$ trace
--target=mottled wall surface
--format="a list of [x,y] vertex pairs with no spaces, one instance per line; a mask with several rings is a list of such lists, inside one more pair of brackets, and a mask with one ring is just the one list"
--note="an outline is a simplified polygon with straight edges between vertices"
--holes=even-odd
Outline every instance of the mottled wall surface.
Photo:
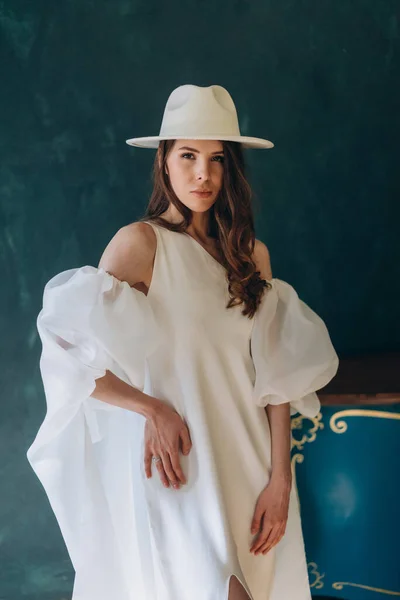
[[166,98],[175,87],[187,82],[199,85],[221,84],[229,90],[237,106],[242,134],[269,138],[276,144],[273,150],[246,150],[250,178],[257,200],[257,236],[269,245],[274,276],[291,282],[304,300],[325,319],[339,355],[400,349],[399,293],[399,181],[396,167],[399,160],[399,38],[398,3],[390,0],[355,2],[282,2],[237,0],[226,2],[132,0],[4,1],[0,3],[1,109],[0,211],[2,412],[0,426],[1,478],[5,485],[0,501],[0,599],[58,600],[70,597],[72,570],[59,530],[41,487],[24,456],[44,416],[45,403],[38,367],[40,348],[35,322],[46,281],[58,271],[86,264],[97,265],[103,248],[118,228],[141,215],[150,192],[153,151],[126,146],[127,137],[158,134]]

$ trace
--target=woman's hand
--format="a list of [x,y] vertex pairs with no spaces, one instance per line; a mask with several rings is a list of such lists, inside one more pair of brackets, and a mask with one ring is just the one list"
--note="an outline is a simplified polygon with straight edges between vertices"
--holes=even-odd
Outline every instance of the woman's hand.
[[175,489],[179,489],[181,483],[186,483],[186,479],[180,464],[179,457],[179,450],[182,449],[182,453],[187,455],[191,448],[191,441],[188,427],[179,414],[172,408],[160,400],[160,403],[150,417],[146,419],[144,438],[145,447],[144,456],[144,465],[147,478],[152,476],[151,466],[153,456],[160,456],[161,460],[155,462],[161,481],[165,487],[169,487],[170,481]]
[[251,533],[257,535],[250,548],[250,552],[254,552],[255,556],[260,553],[266,554],[272,547],[278,543],[285,533],[288,516],[289,502],[291,486],[291,477],[274,477],[272,476],[268,484],[262,491],[258,497],[251,525]]

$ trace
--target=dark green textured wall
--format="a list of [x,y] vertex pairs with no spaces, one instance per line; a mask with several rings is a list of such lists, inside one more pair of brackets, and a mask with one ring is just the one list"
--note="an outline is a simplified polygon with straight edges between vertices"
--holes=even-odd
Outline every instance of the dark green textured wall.
[[274,276],[291,282],[304,300],[325,319],[339,355],[400,349],[399,293],[399,181],[396,169],[399,158],[399,36],[398,3],[390,0],[346,2],[238,0],[224,2],[131,0],[7,1],[0,2],[1,117],[0,158],[1,376],[1,476],[6,488],[0,499],[0,600],[60,600],[71,595],[72,570],[59,531],[42,489],[24,457],[45,413],[44,397],[38,369],[40,346],[35,323],[46,281],[58,271],[86,264],[97,265],[102,249],[118,228],[141,215],[150,192],[150,171],[155,151],[126,146],[127,137],[158,134],[167,95],[180,84],[222,85],[229,90],[237,106],[242,134],[271,138],[274,150],[246,150],[251,182],[260,205],[256,214],[257,234],[270,248]]

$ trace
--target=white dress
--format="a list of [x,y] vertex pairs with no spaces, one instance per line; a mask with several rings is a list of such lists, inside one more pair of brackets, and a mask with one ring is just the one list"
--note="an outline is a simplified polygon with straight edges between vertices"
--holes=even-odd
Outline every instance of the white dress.
[[[336,375],[338,358],[323,320],[304,303],[290,284],[274,277],[253,320],[241,314],[241,306],[225,309],[228,293],[225,269],[192,237],[152,224],[158,239],[151,285],[147,296],[98,267],[86,266],[61,272],[47,282],[37,325],[42,342],[41,371],[47,402],[47,414],[26,456],[42,484],[59,524],[75,571],[73,600],[227,600],[230,575],[237,576],[252,600],[307,600],[311,598],[296,490],[292,487],[287,527],[283,539],[265,555],[249,553],[253,536],[249,530],[257,498],[271,474],[271,445],[269,423],[264,407],[268,404],[291,403],[291,414],[298,412],[313,418],[321,408],[316,392]],[[96,381],[107,369],[139,389],[172,405],[187,423],[193,445],[188,455],[179,457],[188,482],[178,490],[164,487],[154,466],[152,478],[146,479],[143,462],[144,416],[90,397]]]

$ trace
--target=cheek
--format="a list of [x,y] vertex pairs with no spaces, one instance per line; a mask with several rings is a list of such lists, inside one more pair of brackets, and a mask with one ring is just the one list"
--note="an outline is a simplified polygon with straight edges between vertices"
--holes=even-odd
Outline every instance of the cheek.
[[178,197],[184,193],[192,179],[191,173],[187,166],[179,165],[175,165],[170,167],[170,175],[169,179],[173,189]]
[[170,172],[172,178],[174,178],[176,183],[179,184],[179,182],[183,180],[189,176],[192,170],[191,165],[186,162],[179,162],[172,165]]
[[224,171],[222,166],[215,170],[215,171],[213,174],[213,181],[216,186],[220,188],[222,187]]

